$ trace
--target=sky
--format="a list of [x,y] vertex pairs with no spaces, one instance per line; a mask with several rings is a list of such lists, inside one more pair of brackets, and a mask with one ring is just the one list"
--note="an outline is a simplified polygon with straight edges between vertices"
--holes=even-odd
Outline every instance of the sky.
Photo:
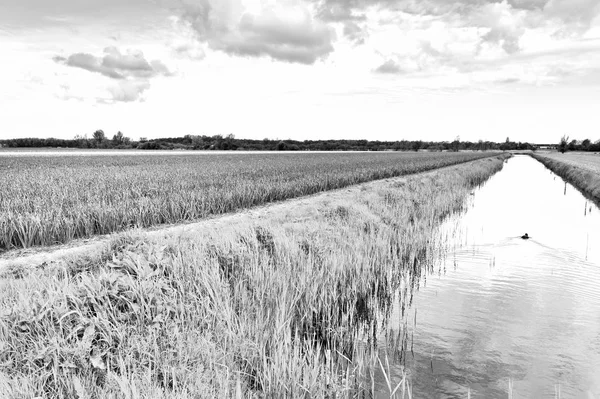
[[188,134],[233,134],[239,138],[303,139],[436,140],[503,140],[555,143],[565,134],[578,139],[600,140],[600,0],[98,0],[0,0],[0,138],[31,137],[71,138],[101,129],[110,137],[119,130],[132,139],[182,136]]

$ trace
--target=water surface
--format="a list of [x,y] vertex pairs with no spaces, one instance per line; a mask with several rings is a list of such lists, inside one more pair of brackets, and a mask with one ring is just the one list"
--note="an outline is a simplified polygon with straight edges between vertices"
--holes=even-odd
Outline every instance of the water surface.
[[[404,365],[412,384],[413,398],[466,398],[469,392],[472,398],[507,398],[511,386],[513,398],[600,398],[600,210],[570,185],[528,156],[518,156],[506,162],[505,168],[472,194],[468,211],[445,222],[440,234],[450,246],[450,250],[423,282],[406,317],[409,325],[404,328],[400,311],[396,309],[391,323],[397,333],[403,328],[411,338],[412,349],[401,362],[397,360],[392,370],[397,381]],[[527,232],[532,238],[527,241],[519,237]]]

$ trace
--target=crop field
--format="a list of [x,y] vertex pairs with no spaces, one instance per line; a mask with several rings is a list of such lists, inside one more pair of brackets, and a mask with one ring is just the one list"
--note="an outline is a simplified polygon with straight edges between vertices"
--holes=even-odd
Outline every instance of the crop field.
[[543,164],[548,168],[576,187],[596,203],[600,205],[600,155],[588,153],[570,153],[568,152],[563,154],[559,153],[535,153],[531,155]]
[[593,172],[600,175],[600,155],[592,153],[578,152],[568,152],[563,154],[556,152],[551,153],[539,154],[545,157],[583,169]]
[[[0,397],[97,398],[155,398],[374,397],[376,391],[390,397],[411,397],[406,379],[391,380],[383,347],[378,347],[379,334],[386,335],[391,357],[398,356],[404,338],[387,334],[386,317],[397,302],[409,306],[413,288],[441,243],[432,238],[445,217],[463,209],[472,190],[502,168],[506,154],[392,181],[380,182],[318,197],[256,221],[249,216],[180,236],[117,235],[102,254],[38,268],[5,271],[0,284],[0,356]],[[481,154],[390,155],[266,157],[230,157],[226,163],[208,158],[185,158],[169,160],[78,159],[77,174],[67,181],[77,188],[90,181],[90,191],[117,208],[119,189],[132,189],[124,175],[132,179],[137,189],[161,182],[166,185],[155,197],[177,211],[184,200],[201,200],[209,192],[209,204],[226,202],[219,211],[388,175],[400,174],[464,160]],[[35,162],[29,159],[28,172],[40,190],[58,186],[56,179],[42,183],[35,173]],[[67,167],[57,158],[48,175],[58,179]],[[135,206],[140,199],[127,190],[124,200]],[[85,209],[83,198],[72,199]],[[152,160],[159,165],[142,167]],[[58,199],[68,192],[57,190]]]
[[0,252],[15,248],[65,243],[74,239],[121,231],[130,227],[142,227],[193,220],[272,202],[338,188],[372,180],[421,172],[494,155],[494,153],[394,153],[278,154],[235,154],[147,155],[125,156],[114,155],[88,156],[0,156]]

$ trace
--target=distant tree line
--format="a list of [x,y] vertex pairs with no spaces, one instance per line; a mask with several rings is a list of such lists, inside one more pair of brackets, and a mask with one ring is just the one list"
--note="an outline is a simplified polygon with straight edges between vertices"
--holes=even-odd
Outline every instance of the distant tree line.
[[498,150],[537,150],[537,145],[528,143],[514,142],[507,138],[505,142],[499,143],[481,140],[476,142],[462,141],[458,137],[451,141],[443,141],[439,142],[415,140],[385,141],[353,140],[280,140],[264,139],[260,140],[235,138],[232,134],[226,136],[220,135],[186,135],[182,137],[162,138],[149,140],[142,138],[137,141],[132,140],[119,131],[111,139],[101,130],[97,130],[89,137],[85,135],[78,135],[72,140],[49,138],[45,139],[31,138],[0,140],[0,145],[11,148],[22,147],[53,147],[76,148],[123,149],[161,150],[195,150],[282,151],[415,151],[423,150],[434,151],[450,151],[471,150],[475,151]]
[[112,149],[128,149],[137,148],[138,144],[127,137],[120,131],[113,136],[110,140],[102,130],[96,130],[89,139],[87,135],[78,135],[73,139],[41,138],[20,138],[16,139],[0,140],[0,145],[4,147],[15,148],[29,148],[42,147],[65,148],[89,148]]
[[570,140],[569,136],[566,135],[561,138],[559,143],[557,149],[562,153],[569,151],[581,151],[600,152],[600,139],[592,143],[590,139],[580,140]]

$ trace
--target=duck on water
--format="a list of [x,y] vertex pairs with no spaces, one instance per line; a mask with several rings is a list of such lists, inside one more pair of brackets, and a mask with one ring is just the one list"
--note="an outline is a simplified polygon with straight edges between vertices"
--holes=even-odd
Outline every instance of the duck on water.
[[526,233],[522,236],[520,237],[525,240],[526,240],[530,238],[531,237],[527,234],[529,233]]

